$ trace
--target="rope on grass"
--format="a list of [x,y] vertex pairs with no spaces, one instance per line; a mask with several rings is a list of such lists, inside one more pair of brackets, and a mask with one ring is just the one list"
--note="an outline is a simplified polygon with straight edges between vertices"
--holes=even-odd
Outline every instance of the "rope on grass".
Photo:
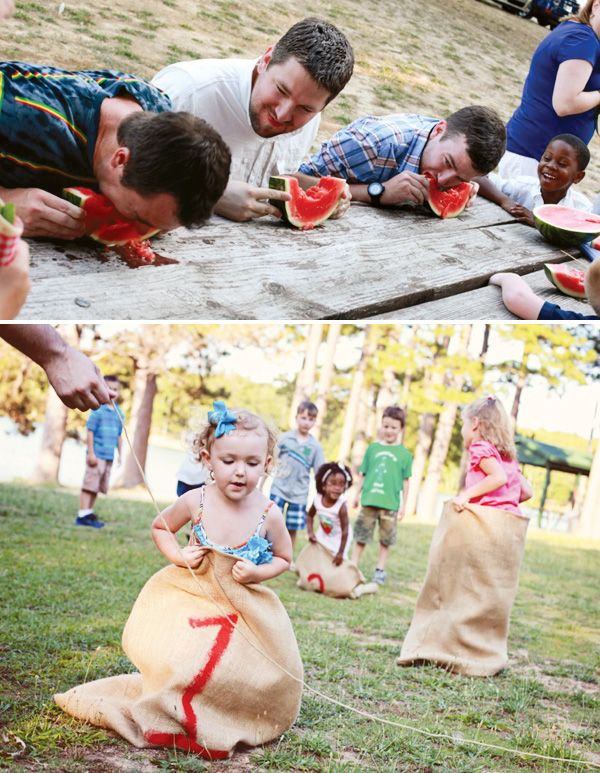
[[[549,761],[554,761],[577,766],[600,769],[600,764],[586,760],[577,760],[569,758],[551,756],[539,753],[524,751],[516,748],[460,737],[458,732],[454,735],[430,731],[404,723],[384,718],[342,702],[309,685],[301,678],[292,673],[274,659],[252,640],[243,629],[235,627],[250,646],[284,673],[293,680],[301,684],[304,689],[328,702],[374,722],[398,728],[422,735],[432,739],[449,741],[454,744],[475,746],[480,748],[503,752],[519,756]],[[149,485],[144,471],[133,448],[124,422],[117,411],[130,451],[135,461],[145,486],[159,516],[167,531],[174,536],[160,509]],[[191,576],[204,595],[208,597],[222,615],[233,625],[233,621],[217,600],[212,597],[210,593],[205,591],[198,577],[181,551],[181,547],[178,545],[183,560]],[[226,598],[227,594],[215,574],[216,580]],[[116,410],[115,403],[111,399],[111,403]]]

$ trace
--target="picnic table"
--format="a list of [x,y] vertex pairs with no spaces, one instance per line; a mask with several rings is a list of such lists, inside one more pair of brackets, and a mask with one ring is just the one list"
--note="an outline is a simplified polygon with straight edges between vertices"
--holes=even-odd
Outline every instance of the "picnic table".
[[131,269],[120,257],[84,243],[31,241],[32,291],[18,319],[75,320],[139,319],[144,320],[392,319],[471,320],[515,319],[501,303],[499,288],[486,286],[489,276],[496,271],[513,271],[525,275],[528,282],[548,300],[583,313],[593,313],[587,304],[557,293],[543,275],[543,263],[569,260],[561,250],[544,242],[536,230],[515,221],[498,206],[480,198],[458,218],[441,220],[419,209],[380,209],[353,203],[345,217],[308,232],[297,231],[271,217],[239,224],[214,216],[203,228],[192,230],[180,229],[152,241],[157,253],[176,262]]

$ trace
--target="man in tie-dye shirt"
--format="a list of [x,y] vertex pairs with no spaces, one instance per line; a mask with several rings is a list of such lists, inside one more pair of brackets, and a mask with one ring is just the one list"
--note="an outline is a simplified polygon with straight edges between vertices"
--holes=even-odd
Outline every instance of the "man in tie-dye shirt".
[[98,189],[110,199],[124,217],[138,220],[164,231],[201,224],[208,216],[228,181],[230,158],[229,150],[219,135],[205,122],[186,113],[172,113],[169,98],[156,87],[136,77],[112,71],[72,71],[17,62],[2,62],[0,66],[0,197],[17,205],[17,212],[25,224],[25,235],[64,238],[75,238],[84,234],[83,211],[59,197],[64,187],[81,186]]

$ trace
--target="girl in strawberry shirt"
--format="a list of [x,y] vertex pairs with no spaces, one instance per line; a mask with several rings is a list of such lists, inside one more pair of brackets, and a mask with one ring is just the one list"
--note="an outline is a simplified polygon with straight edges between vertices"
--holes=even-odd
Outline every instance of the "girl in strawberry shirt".
[[[317,491],[314,501],[307,514],[307,530],[309,542],[318,542],[333,554],[333,564],[340,565],[348,556],[348,550],[352,540],[352,532],[344,493],[352,485],[352,476],[349,468],[343,464],[335,462],[330,462],[320,466],[315,476],[315,480]],[[313,527],[313,521],[316,514],[319,519],[319,526],[315,534]]]
[[465,446],[468,450],[468,467],[465,482],[465,487],[453,500],[455,507],[461,512],[467,503],[471,503],[510,511],[521,517],[525,517],[519,508],[519,503],[532,497],[532,489],[520,472],[510,419],[501,403],[493,395],[480,399],[465,408],[462,413],[463,421],[461,432]]

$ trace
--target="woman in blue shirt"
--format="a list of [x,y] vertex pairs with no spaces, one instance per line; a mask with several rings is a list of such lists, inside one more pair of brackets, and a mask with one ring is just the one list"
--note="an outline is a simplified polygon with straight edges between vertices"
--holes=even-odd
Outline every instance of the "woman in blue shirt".
[[524,85],[521,103],[507,124],[507,151],[500,164],[500,175],[507,178],[519,175],[536,175],[538,162],[550,139],[558,133],[572,133],[587,144],[592,139],[596,121],[596,113],[600,105],[600,0],[588,0],[579,14],[563,22],[540,43],[532,58],[529,72]]

